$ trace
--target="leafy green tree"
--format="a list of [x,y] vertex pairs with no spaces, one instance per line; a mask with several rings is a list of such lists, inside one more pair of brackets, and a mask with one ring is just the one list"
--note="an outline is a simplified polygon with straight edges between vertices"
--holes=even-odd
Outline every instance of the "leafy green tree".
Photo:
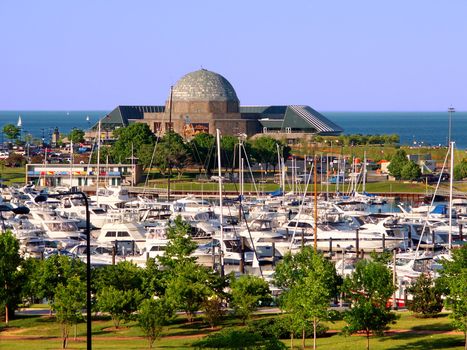
[[442,260],[443,269],[439,272],[441,272],[440,282],[447,288],[446,293],[445,306],[452,311],[450,317],[454,326],[458,329],[464,332],[464,348],[467,349],[467,246],[463,245],[461,248],[451,250],[452,258],[451,260]]
[[443,307],[442,292],[440,288],[430,276],[426,274],[421,274],[407,289],[408,293],[412,294],[413,298],[408,304],[408,309],[413,312],[414,312],[417,317],[432,317],[440,313]]
[[361,331],[365,332],[367,339],[367,350],[368,350],[370,345],[369,340],[372,333],[379,335],[382,334],[387,325],[395,320],[395,316],[387,306],[389,298],[392,296],[395,288],[392,281],[392,273],[386,266],[378,262],[370,262],[366,260],[361,260],[356,265],[355,271],[351,275],[344,280],[343,290],[352,303],[351,308],[345,313],[344,320],[348,323],[344,328],[344,333],[351,334]]
[[159,298],[155,299],[151,298],[143,301],[140,305],[137,317],[138,325],[142,330],[148,341],[149,348],[151,349],[155,341],[159,338],[162,333],[163,327],[168,324],[168,323],[173,316],[173,309],[169,305],[164,298]]
[[122,291],[133,290],[137,290],[142,291],[143,289],[142,282],[143,284],[143,269],[142,269],[129,261],[121,261],[115,265],[109,265],[96,270],[93,277],[94,287],[95,291],[98,291],[106,287],[111,286]]
[[134,123],[125,127],[114,130],[113,133],[117,140],[112,147],[112,155],[114,160],[121,163],[129,163],[132,153],[138,158],[138,151],[142,145],[149,145],[153,146],[155,143],[155,137],[146,123]]
[[52,308],[55,312],[56,320],[60,323],[63,341],[62,342],[62,347],[63,349],[67,347],[67,342],[71,326],[83,320],[82,310],[85,308],[86,302],[86,287],[85,283],[75,276],[68,279],[66,287],[60,283],[56,288],[54,300],[52,304]]
[[257,138],[252,141],[252,148],[254,156],[257,162],[265,164],[266,172],[268,169],[269,165],[273,164],[277,164],[277,144],[278,144],[276,140],[269,136],[262,136]]
[[454,180],[459,181],[467,177],[467,161],[466,159],[462,159],[462,160],[459,164],[455,165],[454,170]]
[[69,134],[67,138],[75,144],[76,144],[84,142],[84,137],[85,133],[83,130],[76,128],[74,128]]
[[421,175],[421,170],[419,166],[414,162],[413,161],[409,161],[402,167],[400,175],[402,180],[409,180],[413,181],[419,179]]
[[137,152],[138,156],[138,163],[140,164],[146,169],[155,164],[154,157],[155,159],[155,151],[157,150],[154,145],[150,144],[145,144],[141,145]]
[[141,289],[143,293],[146,297],[162,296],[165,293],[166,285],[165,281],[169,280],[166,278],[167,272],[163,269],[159,265],[154,258],[149,258],[146,262],[146,267],[142,271],[142,277]]
[[168,173],[170,177],[174,169],[178,172],[179,176],[181,175],[184,169],[190,160],[189,155],[189,150],[182,137],[178,134],[174,132],[167,132],[160,140],[157,146],[157,149],[155,153],[155,166],[159,167],[161,172],[164,174]]
[[[238,145],[238,138],[234,136],[229,135],[225,135],[221,137],[221,142],[220,146],[221,150],[221,160],[222,166],[226,169],[232,169],[235,167],[234,160],[235,156],[234,156],[236,148]],[[217,160],[216,162],[216,168],[217,166]]]
[[99,291],[97,295],[97,306],[100,311],[109,313],[113,321],[116,328],[118,328],[122,320],[127,321],[132,320],[132,315],[138,308],[138,306],[142,299],[142,296],[138,290],[120,290],[112,286],[108,286]]
[[69,278],[76,277],[84,281],[86,276],[86,266],[79,258],[72,258],[62,255],[54,255],[42,261],[35,277],[37,282],[37,292],[39,297],[43,298],[47,298],[49,302],[53,302],[57,288],[59,284],[66,286]]
[[282,262],[276,267],[275,278],[275,284],[284,289],[281,299],[281,308],[289,313],[289,317],[291,328],[291,341],[296,328],[302,330],[302,344],[304,347],[306,329],[311,322],[313,329],[314,349],[316,346],[316,341],[317,331],[321,321],[330,319],[331,314],[328,308],[330,300],[337,293],[338,277],[334,265],[324,258],[322,254],[315,253],[311,247],[306,247],[294,255],[287,253]]
[[19,293],[17,289],[18,273],[18,268],[22,262],[18,252],[19,250],[19,241],[13,236],[12,232],[8,230],[0,235],[0,304],[5,311],[5,323],[8,324],[10,318],[14,316],[14,311],[17,305]]
[[225,314],[225,310],[223,306],[223,299],[216,295],[212,295],[206,297],[202,304],[203,316],[206,321],[212,329],[216,326]]
[[214,169],[216,161],[215,153],[216,141],[214,136],[210,134],[206,133],[199,133],[193,137],[189,144],[190,148],[191,157],[195,163],[199,164],[208,174],[212,174],[212,169]]
[[165,294],[169,302],[180,310],[185,312],[190,323],[192,322],[198,310],[200,310],[204,302],[211,292],[206,283],[207,278],[205,268],[189,261],[178,264],[173,274],[168,282]]
[[391,175],[395,177],[399,181],[402,177],[402,170],[405,165],[409,162],[405,151],[400,149],[396,151],[396,153],[392,156],[389,166],[388,164],[388,169]]
[[17,140],[20,135],[20,133],[21,129],[13,124],[7,124],[3,126],[3,132],[7,138],[8,138],[11,140]]
[[167,268],[173,268],[178,264],[183,264],[186,262],[190,262],[195,263],[196,258],[189,255],[197,249],[197,245],[193,240],[190,233],[191,228],[189,224],[183,221],[179,215],[170,226],[167,231],[167,237],[169,240],[164,255],[157,257],[161,264]]
[[235,313],[242,321],[244,325],[246,321],[251,315],[257,308],[261,301],[267,301],[270,297],[270,291],[267,282],[262,278],[250,275],[243,275],[231,281],[231,303]]

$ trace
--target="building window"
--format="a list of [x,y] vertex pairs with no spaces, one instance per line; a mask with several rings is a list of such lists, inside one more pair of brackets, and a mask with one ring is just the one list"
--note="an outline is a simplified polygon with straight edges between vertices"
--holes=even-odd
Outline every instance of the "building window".
[[165,125],[165,129],[166,131],[170,131],[172,130],[173,132],[173,122],[166,122]]
[[153,124],[153,128],[154,132],[160,132],[161,130],[161,122],[154,122]]

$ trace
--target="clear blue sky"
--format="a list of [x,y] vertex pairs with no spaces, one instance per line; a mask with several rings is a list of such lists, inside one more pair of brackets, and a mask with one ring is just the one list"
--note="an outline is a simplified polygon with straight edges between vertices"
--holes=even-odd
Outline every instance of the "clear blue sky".
[[28,0],[0,0],[0,110],[11,109],[96,109],[109,110],[120,104],[163,104],[167,98],[170,86],[186,73],[203,67],[221,74],[232,83],[242,104],[307,104],[321,111],[407,111],[411,110],[444,111],[452,104],[458,110],[467,110],[467,1],[463,0],[276,0],[197,0]]

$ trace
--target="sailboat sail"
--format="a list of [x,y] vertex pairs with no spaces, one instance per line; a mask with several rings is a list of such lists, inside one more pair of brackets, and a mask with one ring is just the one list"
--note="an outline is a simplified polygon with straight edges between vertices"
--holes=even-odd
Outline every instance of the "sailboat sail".
[[17,123],[17,127],[21,128],[22,126],[22,122],[21,115],[19,115]]

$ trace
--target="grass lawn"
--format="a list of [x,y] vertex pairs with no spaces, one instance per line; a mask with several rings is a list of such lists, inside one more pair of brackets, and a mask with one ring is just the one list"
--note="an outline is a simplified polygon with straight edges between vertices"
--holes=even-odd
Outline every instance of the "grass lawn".
[[[463,349],[463,336],[459,333],[452,334],[447,313],[443,313],[439,317],[431,319],[417,319],[409,312],[398,312],[399,318],[396,324],[390,326],[392,331],[383,337],[372,337],[370,341],[370,349]],[[11,321],[9,329],[0,324],[0,346],[1,350],[14,349],[57,349],[61,348],[60,330],[54,319],[46,316],[23,316]],[[147,343],[140,330],[134,322],[123,324],[116,331],[111,320],[107,318],[101,318],[93,321],[93,349],[147,349]],[[162,338],[156,341],[155,347],[159,349],[183,349],[190,348],[193,342],[203,336],[212,332],[199,318],[192,324],[187,323],[185,317],[179,316],[171,325],[165,328]],[[344,325],[343,321],[327,324],[331,330],[337,331],[329,332],[328,336],[318,339],[317,343],[320,349],[336,350],[341,349],[364,349],[366,344],[366,338],[362,336],[356,336],[346,337],[338,332]],[[78,325],[77,332],[78,340],[72,340],[75,332],[71,330],[68,348],[73,349],[86,349],[85,335],[87,326],[83,323]],[[236,319],[228,317],[224,321],[221,327],[240,327]],[[256,315],[255,318],[272,317],[271,314]],[[313,339],[307,339],[306,344],[311,349]],[[294,344],[298,349],[301,339],[295,339]],[[288,347],[291,341],[284,338],[284,342]],[[41,338],[28,339],[27,336]]]
[[[370,183],[366,184],[366,191],[376,193],[425,193],[427,189],[424,183],[416,183],[393,181],[385,181],[383,182]],[[171,182],[171,189],[175,190],[195,192],[213,192],[218,191],[218,183],[214,182],[209,182],[205,183],[190,181]],[[277,190],[279,188],[279,184],[269,183],[264,184],[256,184],[256,187],[259,192],[268,192]],[[150,181],[149,188],[167,189],[167,181]],[[238,184],[232,183],[226,183],[222,186],[224,191],[235,192],[240,190]],[[328,186],[325,184],[318,184],[318,192],[324,192],[327,188],[331,192],[335,192],[336,185],[332,184]],[[244,183],[245,192],[255,193],[255,189],[254,185],[250,183]],[[341,193],[349,190],[349,185],[345,184],[343,188],[341,183],[340,188]],[[312,194],[313,186],[311,183],[308,187],[308,192]],[[286,191],[291,191],[291,186],[286,185]],[[430,192],[434,190],[432,186],[428,186],[428,191]],[[305,185],[300,186],[302,192],[305,187]],[[359,189],[361,192],[361,184]]]
[[4,184],[9,185],[15,184],[16,183],[24,185],[25,181],[25,167],[12,168],[4,166],[3,163],[0,166],[0,179],[4,181]]

